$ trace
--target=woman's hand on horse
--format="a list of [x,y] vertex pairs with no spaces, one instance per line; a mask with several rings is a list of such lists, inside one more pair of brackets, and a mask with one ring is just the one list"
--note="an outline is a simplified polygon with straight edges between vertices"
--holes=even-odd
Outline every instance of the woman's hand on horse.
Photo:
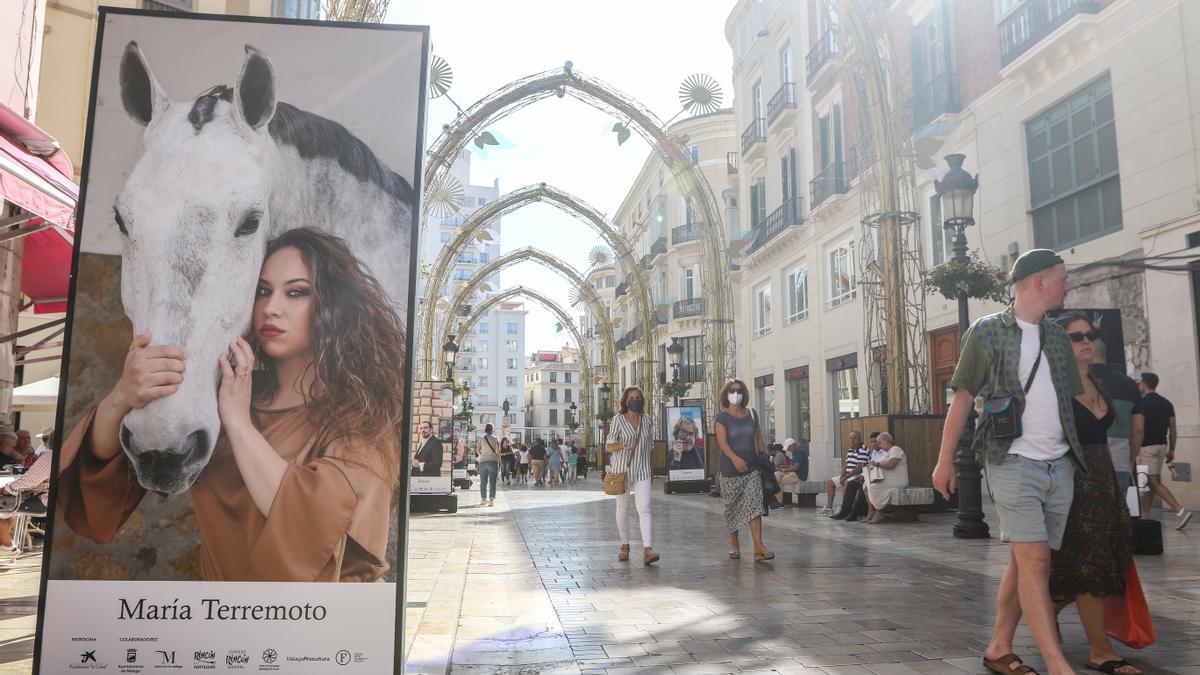
[[241,424],[251,424],[250,413],[252,394],[252,380],[251,375],[254,364],[253,348],[240,336],[229,348],[234,358],[233,364],[224,353],[219,358],[222,376],[218,392],[218,414],[223,426],[228,429]]
[[146,332],[135,337],[128,351],[120,378],[112,391],[112,401],[116,403],[125,411],[141,408],[153,401],[174,394],[183,382],[186,357],[182,349],[172,346],[161,345],[149,346],[151,334]]

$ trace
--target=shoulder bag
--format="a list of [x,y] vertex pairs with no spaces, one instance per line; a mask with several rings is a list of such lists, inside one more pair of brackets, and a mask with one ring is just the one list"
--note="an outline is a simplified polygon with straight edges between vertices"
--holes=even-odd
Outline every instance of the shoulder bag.
[[871,483],[877,483],[885,480],[885,474],[883,468],[868,463],[866,470],[866,474],[867,480]]
[[[604,477],[604,486],[606,495],[617,496],[628,493],[628,468],[633,460],[631,456],[626,463],[626,471],[619,473],[607,472]],[[641,432],[645,422],[644,417],[639,427],[632,448],[623,452],[635,452],[639,449]]]
[[[1023,414],[1023,401],[1012,395],[986,399],[983,408],[990,420],[993,437],[1000,439],[1015,439],[1020,437],[1023,432],[1021,419]],[[1039,328],[1039,353],[1023,389],[1026,396],[1030,390],[1041,363],[1044,349],[1044,339]],[[996,381],[999,382],[1001,361],[997,361]]]

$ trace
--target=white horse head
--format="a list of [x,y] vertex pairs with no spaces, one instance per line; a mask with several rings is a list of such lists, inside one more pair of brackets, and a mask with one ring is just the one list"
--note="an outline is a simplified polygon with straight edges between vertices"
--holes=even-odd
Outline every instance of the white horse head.
[[144,149],[115,202],[115,219],[123,238],[122,267],[122,301],[136,335],[150,330],[153,344],[181,346],[188,356],[186,377],[178,392],[126,415],[120,439],[144,487],[166,493],[180,493],[192,485],[211,456],[220,428],[215,394],[219,381],[218,356],[248,328],[257,279],[269,233],[272,147],[268,126],[276,111],[274,72],[267,57],[247,44],[245,60],[234,87],[216,87],[193,101],[173,102],[157,81],[136,42],[127,45],[120,66],[121,97],[126,112],[144,128]]

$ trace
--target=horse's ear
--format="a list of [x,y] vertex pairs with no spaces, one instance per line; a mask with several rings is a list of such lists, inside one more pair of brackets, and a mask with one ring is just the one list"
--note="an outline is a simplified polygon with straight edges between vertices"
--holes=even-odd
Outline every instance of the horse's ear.
[[273,118],[276,106],[275,83],[273,68],[268,58],[252,45],[245,45],[246,57],[235,87],[235,108],[240,119],[253,129],[259,129]]
[[142,52],[136,42],[132,41],[127,44],[122,57],[119,72],[119,80],[122,102],[125,110],[135,120],[145,127],[171,103],[151,71]]

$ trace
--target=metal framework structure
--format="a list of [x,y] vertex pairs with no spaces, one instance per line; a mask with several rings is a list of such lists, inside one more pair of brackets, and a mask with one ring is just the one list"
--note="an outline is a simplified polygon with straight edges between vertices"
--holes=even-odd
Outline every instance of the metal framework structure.
[[[485,281],[506,268],[522,262],[535,261],[556,272],[577,289],[580,298],[598,319],[602,338],[605,342],[604,364],[595,364],[595,373],[603,375],[603,381],[610,381],[615,361],[615,337],[605,305],[595,290],[576,270],[549,253],[533,247],[525,247],[508,253],[493,260],[481,268],[463,285],[450,303],[451,307],[460,308],[468,305],[473,295]],[[453,330],[450,320],[443,325],[437,344],[444,344]],[[581,351],[586,349],[586,343],[579,341]],[[456,333],[463,334],[461,327]]]
[[[667,134],[664,126],[655,115],[635,100],[600,80],[579,74],[569,62],[562,69],[542,72],[512,82],[476,102],[451,124],[445,126],[430,150],[424,176],[424,186],[437,185],[439,176],[445,174],[460,151],[489,125],[537,101],[552,96],[569,96],[603,112],[628,120],[627,124],[648,142],[652,149],[669,169],[692,213],[699,217],[704,244],[706,273],[701,278],[708,311],[704,344],[706,361],[711,364],[706,382],[710,400],[736,368],[732,292],[728,274],[729,260],[718,204],[703,174],[684,156],[685,147],[678,139]],[[644,358],[650,365],[654,363],[652,317],[645,281],[636,266],[627,264],[630,248],[619,233],[608,244],[617,252],[629,275],[636,280],[638,295],[645,295],[646,309],[639,303],[642,325]],[[436,299],[441,296],[444,279],[438,278],[436,284],[431,283],[425,305],[425,328],[429,328],[436,310]],[[653,396],[655,368],[645,368],[642,385],[647,399]],[[484,220],[495,217],[499,210],[485,207],[474,214]],[[457,238],[445,252],[455,256],[463,244]],[[427,349],[425,356],[428,371],[432,351]]]
[[860,117],[859,157],[861,174],[859,192],[863,217],[859,246],[860,290],[863,294],[865,344],[868,350],[866,382],[872,414],[886,409],[887,413],[928,412],[929,408],[923,253],[919,213],[916,209],[916,175],[909,114],[904,114],[896,90],[887,85],[898,81],[898,75],[890,72],[879,51],[892,51],[886,20],[886,4],[835,0],[851,71],[859,79]]
[[[460,325],[464,333],[474,327],[486,314],[494,306],[521,296],[534,300],[556,316],[566,330],[570,332],[579,345],[583,345],[582,335],[566,310],[554,300],[534,290],[521,285],[507,289],[487,298],[464,319]],[[592,367],[585,348],[578,350],[581,365],[581,383],[582,389],[579,421],[583,429],[591,425],[583,421],[592,420],[591,404],[593,385]]]

